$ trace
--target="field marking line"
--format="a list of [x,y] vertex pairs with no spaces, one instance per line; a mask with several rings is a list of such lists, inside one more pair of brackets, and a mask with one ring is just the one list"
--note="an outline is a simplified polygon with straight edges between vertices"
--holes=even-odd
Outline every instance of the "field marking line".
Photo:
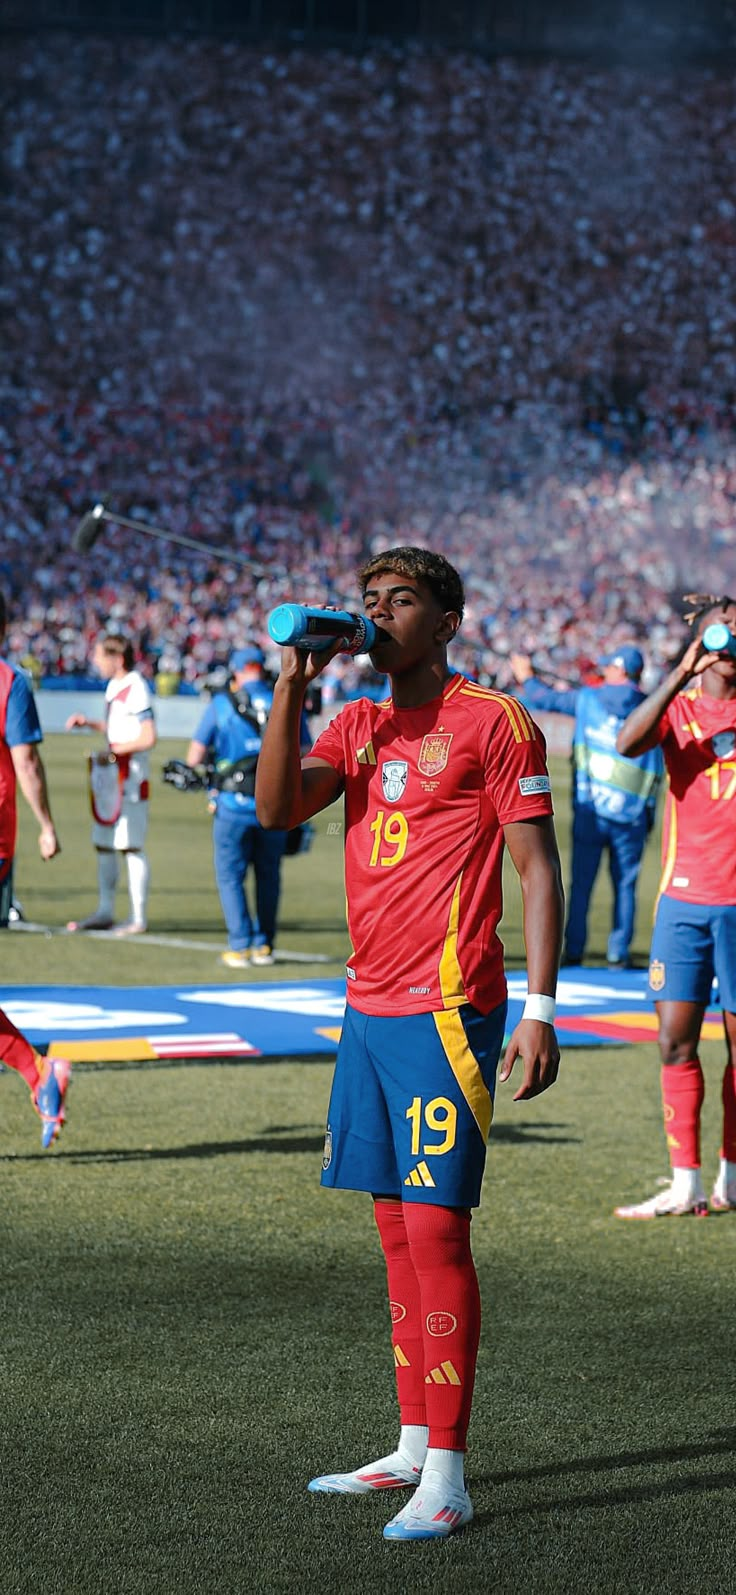
[[[126,943],[167,947],[177,950],[199,950],[215,953],[219,950],[216,943],[147,932],[143,935],[126,937],[117,937],[114,931],[88,931],[81,933],[67,931],[65,927],[52,927],[24,920],[12,925],[12,934],[18,931],[55,936],[75,936],[81,939],[112,940],[120,947]],[[278,948],[274,950],[274,961],[310,964],[338,962],[323,954],[310,954]]]

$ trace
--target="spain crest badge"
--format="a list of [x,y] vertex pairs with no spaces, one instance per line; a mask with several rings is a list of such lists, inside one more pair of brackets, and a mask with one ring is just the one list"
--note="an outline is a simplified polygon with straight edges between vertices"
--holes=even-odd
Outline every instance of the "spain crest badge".
[[650,964],[648,977],[650,989],[654,991],[661,991],[664,987],[666,975],[665,966],[663,962],[655,959]]
[[430,778],[435,777],[443,771],[447,766],[453,733],[430,733],[423,738],[418,759],[418,769],[421,774]]

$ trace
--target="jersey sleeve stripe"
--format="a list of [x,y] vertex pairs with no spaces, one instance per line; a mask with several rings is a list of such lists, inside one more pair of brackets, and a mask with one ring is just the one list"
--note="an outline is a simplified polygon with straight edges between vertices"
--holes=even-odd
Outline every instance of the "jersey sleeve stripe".
[[533,721],[524,707],[516,700],[507,695],[468,684],[468,688],[464,695],[495,703],[504,709],[513,730],[516,742],[536,740],[536,733]]
[[499,705],[505,712],[514,733],[515,741],[520,742],[524,740],[531,740],[530,732],[520,721],[511,700],[503,695],[487,693],[487,700]]
[[444,695],[445,703],[460,689],[467,684],[467,678],[458,673],[451,681]]
[[511,699],[514,712],[518,717],[522,725],[526,728],[528,740],[536,740],[536,730],[534,722],[526,707],[517,699]]

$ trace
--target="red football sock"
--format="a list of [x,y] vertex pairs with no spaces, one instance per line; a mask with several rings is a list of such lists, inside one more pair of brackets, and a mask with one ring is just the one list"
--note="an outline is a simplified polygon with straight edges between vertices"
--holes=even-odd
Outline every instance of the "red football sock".
[[40,1077],[42,1060],[18,1029],[12,1023],[6,1014],[0,1008],[0,1058],[5,1065],[21,1074],[33,1094]]
[[426,1425],[422,1315],[419,1285],[411,1260],[401,1201],[380,1201],[374,1202],[374,1212],[386,1263],[398,1400],[402,1425]]
[[700,1062],[697,1058],[682,1064],[662,1066],[661,1077],[666,1139],[672,1168],[699,1168],[701,1164],[700,1149],[700,1117],[704,1096],[704,1080]]
[[421,1293],[427,1418],[430,1448],[465,1451],[480,1333],[481,1310],[478,1282],[470,1248],[470,1214],[468,1210],[406,1202],[403,1211],[411,1258]]
[[736,1069],[728,1062],[724,1070],[722,1086],[723,1118],[723,1138],[720,1153],[720,1157],[731,1162],[736,1162]]

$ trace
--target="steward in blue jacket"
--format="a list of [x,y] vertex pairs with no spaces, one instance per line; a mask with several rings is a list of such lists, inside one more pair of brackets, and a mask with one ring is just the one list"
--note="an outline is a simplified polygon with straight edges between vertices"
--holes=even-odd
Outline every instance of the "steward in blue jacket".
[[511,656],[523,703],[531,710],[574,716],[572,874],[563,957],[566,964],[582,963],[586,943],[589,903],[603,854],[607,851],[614,896],[613,923],[607,946],[608,967],[626,967],[635,923],[637,880],[646,839],[654,823],[658,788],[664,771],[660,747],[632,759],[616,752],[616,739],[622,723],[645,696],[638,683],[645,663],[640,650],[627,644],[598,661],[603,673],[603,684],[559,691],[536,678],[527,655]]
[[[281,884],[281,866],[286,840],[286,832],[264,830],[257,819],[254,799],[256,765],[274,691],[265,674],[263,651],[256,645],[235,650],[228,663],[232,678],[227,688],[214,694],[201,718],[187,752],[186,763],[194,768],[209,760],[213,767],[210,807],[213,813],[213,849],[216,882],[228,934],[228,947],[221,960],[232,968],[272,964]],[[251,866],[255,880],[255,913],[249,906],[245,881]],[[302,731],[305,748],[310,744],[305,718]]]

